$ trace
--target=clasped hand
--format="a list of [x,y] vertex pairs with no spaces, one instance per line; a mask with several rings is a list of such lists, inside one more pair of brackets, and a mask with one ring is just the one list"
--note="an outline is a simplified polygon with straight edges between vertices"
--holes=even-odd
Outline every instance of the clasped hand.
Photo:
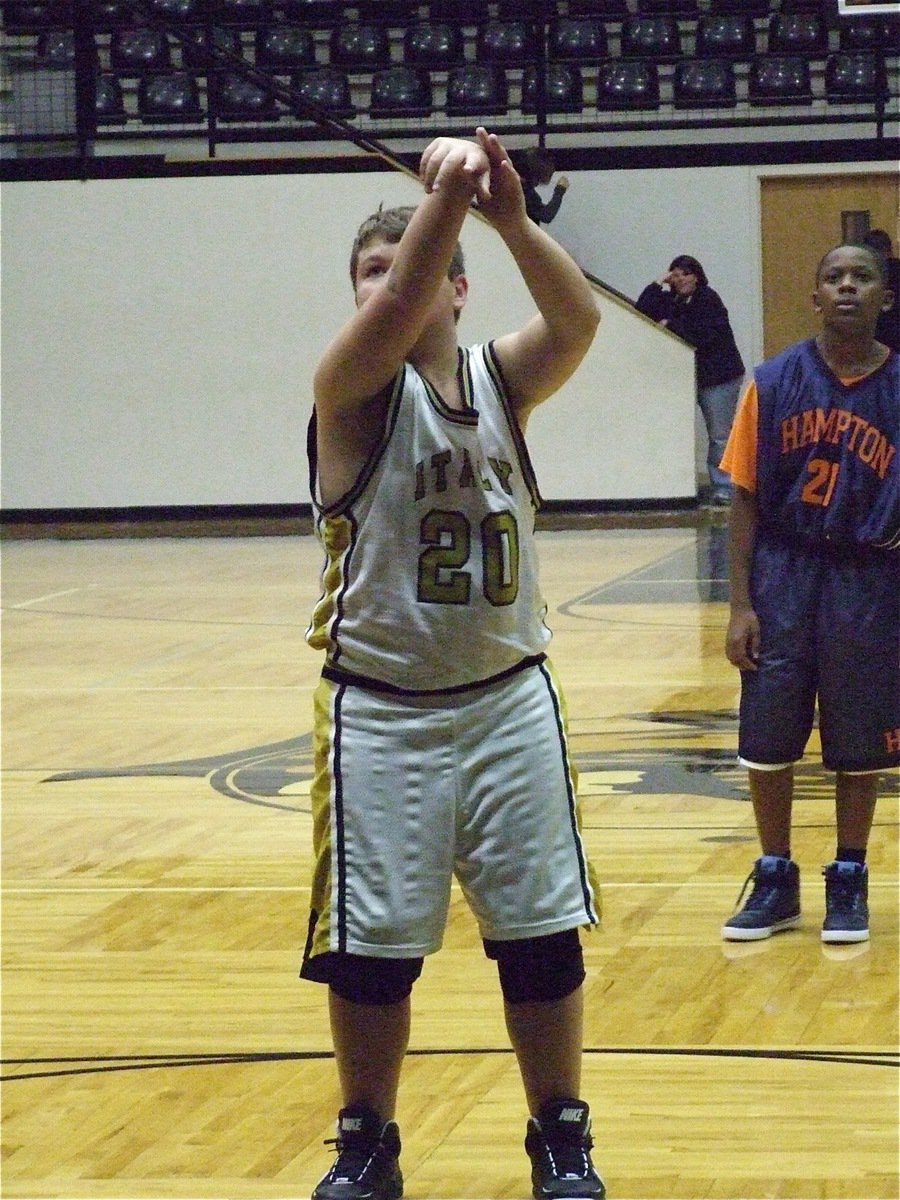
[[428,194],[444,188],[461,188],[476,202],[479,210],[494,224],[522,217],[525,211],[521,182],[508,154],[497,136],[489,133],[482,127],[477,127],[475,141],[448,137],[439,137],[432,141],[422,154],[419,171],[421,180]]

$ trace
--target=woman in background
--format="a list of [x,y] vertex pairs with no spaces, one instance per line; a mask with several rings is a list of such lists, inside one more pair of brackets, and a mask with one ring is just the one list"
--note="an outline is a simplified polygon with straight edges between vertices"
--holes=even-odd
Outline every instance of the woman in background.
[[704,269],[698,260],[688,255],[680,255],[673,259],[666,273],[643,290],[636,303],[637,309],[672,331],[695,348],[697,401],[703,415],[708,435],[707,463],[711,490],[711,503],[717,506],[730,504],[731,479],[719,466],[731,428],[745,372],[744,364],[736,344],[726,308],[720,297],[709,285]]

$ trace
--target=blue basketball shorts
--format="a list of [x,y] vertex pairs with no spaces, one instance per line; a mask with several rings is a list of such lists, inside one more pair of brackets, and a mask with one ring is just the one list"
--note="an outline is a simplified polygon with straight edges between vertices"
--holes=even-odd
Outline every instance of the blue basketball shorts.
[[543,661],[496,683],[459,694],[404,697],[322,678],[315,693],[315,775],[311,789],[315,864],[311,900],[311,924],[302,973],[314,978],[317,955],[344,953],[374,957],[410,958],[430,954],[441,946],[455,878],[485,938],[503,940],[537,937],[598,923],[599,900],[582,840],[574,770],[567,748],[565,709],[550,665]]
[[755,551],[751,581],[751,599],[760,622],[760,655],[757,670],[741,672],[739,755],[746,764],[763,766],[793,763],[802,758],[814,724],[817,703],[823,766],[832,771],[866,773],[900,765],[900,553],[865,550],[845,555],[817,551],[775,540],[760,530]]

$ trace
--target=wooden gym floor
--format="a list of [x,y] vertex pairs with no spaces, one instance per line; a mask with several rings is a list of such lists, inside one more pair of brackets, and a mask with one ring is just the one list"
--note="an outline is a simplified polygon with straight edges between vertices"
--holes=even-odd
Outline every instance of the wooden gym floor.
[[[317,590],[318,551],[310,536],[6,542],[3,549],[3,1197],[290,1199],[307,1196],[328,1163],[338,1098],[322,989],[295,978],[305,933],[309,870],[310,696],[320,663],[302,637]],[[604,884],[604,927],[587,937],[585,1095],[593,1105],[597,1160],[613,1200],[884,1200],[898,1196],[898,971],[897,776],[885,776],[870,852],[872,941],[853,948],[821,945],[822,865],[834,855],[831,783],[817,764],[815,736],[798,774],[794,851],[803,871],[803,927],[758,944],[725,944],[718,934],[757,853],[744,775],[735,765],[737,676],[722,654],[726,612],[724,526],[546,531],[539,534],[556,665],[567,691],[588,845]],[[504,1030],[495,975],[457,893],[443,951],[429,960],[414,996],[413,1038],[399,1110],[409,1200],[523,1200],[530,1195],[520,1083]]]

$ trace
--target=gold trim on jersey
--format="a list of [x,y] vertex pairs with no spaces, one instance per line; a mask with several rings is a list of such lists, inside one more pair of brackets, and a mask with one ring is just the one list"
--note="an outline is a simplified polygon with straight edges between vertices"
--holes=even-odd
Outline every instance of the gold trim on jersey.
[[310,902],[310,927],[305,959],[342,947],[332,944],[332,926],[335,919],[340,923],[340,911],[344,901],[338,896],[338,914],[333,913],[334,882],[332,871],[332,828],[335,803],[336,775],[333,764],[334,736],[337,730],[334,703],[340,692],[332,688],[320,685],[314,692],[313,700],[314,722],[313,742],[314,748],[314,772],[310,790],[313,831],[314,864]]
[[330,631],[339,609],[339,598],[343,590],[345,561],[355,542],[355,524],[350,517],[338,514],[333,516],[321,515],[316,522],[318,536],[327,556],[321,577],[322,593],[314,608],[306,634],[307,643],[315,649],[331,651],[335,644]]

